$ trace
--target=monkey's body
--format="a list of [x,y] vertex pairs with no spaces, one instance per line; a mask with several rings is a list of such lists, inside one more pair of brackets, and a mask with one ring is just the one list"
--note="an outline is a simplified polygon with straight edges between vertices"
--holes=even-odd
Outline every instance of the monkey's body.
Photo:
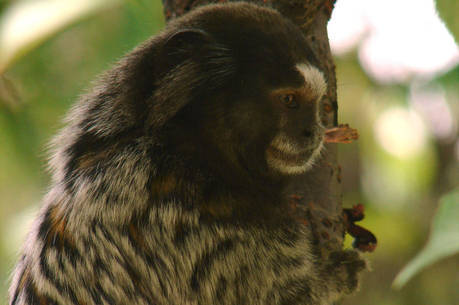
[[335,252],[323,262],[317,257],[309,227],[299,221],[281,198],[283,186],[291,175],[306,172],[321,151],[323,134],[319,113],[319,102],[327,86],[300,31],[273,10],[240,3],[211,6],[200,9],[171,23],[164,32],[137,48],[102,78],[100,85],[80,101],[69,116],[69,124],[55,140],[55,153],[52,160],[53,184],[26,244],[11,285],[10,305],[53,304],[153,304],[158,305],[205,304],[328,304],[343,294],[351,292],[357,287],[357,274],[365,265],[354,251]]

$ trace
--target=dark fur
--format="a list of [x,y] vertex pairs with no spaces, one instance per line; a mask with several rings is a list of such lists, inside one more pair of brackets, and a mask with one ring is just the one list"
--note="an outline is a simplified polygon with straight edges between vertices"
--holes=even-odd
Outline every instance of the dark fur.
[[300,31],[292,24],[273,10],[240,3],[204,7],[172,22],[162,33],[141,45],[105,74],[92,92],[81,99],[69,116],[68,125],[55,140],[55,153],[52,161],[53,185],[27,242],[13,279],[10,304],[251,304],[327,304],[341,295],[356,290],[357,274],[364,266],[356,252],[337,252],[327,261],[318,261],[308,227],[296,221],[280,194],[288,177],[270,168],[265,157],[266,150],[278,132],[282,116],[290,118],[283,131],[308,147],[315,147],[322,131],[317,120],[318,102],[306,102],[297,110],[286,109],[271,93],[280,88],[296,88],[304,85],[304,79],[295,66],[298,62],[319,66]]

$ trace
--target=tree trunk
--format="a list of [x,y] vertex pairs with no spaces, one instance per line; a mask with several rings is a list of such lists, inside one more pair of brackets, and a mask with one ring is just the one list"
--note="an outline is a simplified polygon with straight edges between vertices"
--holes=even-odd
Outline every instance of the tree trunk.
[[[342,199],[340,184],[340,168],[337,162],[337,153],[336,144],[326,144],[325,152],[321,161],[311,170],[304,175],[299,177],[285,189],[285,198],[295,207],[299,217],[306,223],[310,224],[318,250],[316,254],[326,259],[330,252],[342,249],[346,225],[343,218]],[[325,126],[329,128],[337,125],[337,101],[335,68],[332,58],[327,33],[327,24],[331,14],[335,0],[247,0],[245,1],[273,7],[300,27],[322,65],[321,68],[326,78],[328,85],[328,91],[324,100]],[[193,8],[203,4],[229,2],[224,0],[163,0],[165,15],[167,20],[180,16]]]

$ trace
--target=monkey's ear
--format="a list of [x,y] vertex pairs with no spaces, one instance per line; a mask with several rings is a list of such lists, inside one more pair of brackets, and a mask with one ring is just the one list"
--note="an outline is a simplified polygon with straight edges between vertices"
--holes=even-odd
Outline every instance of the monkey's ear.
[[194,58],[202,55],[201,51],[203,51],[208,45],[214,41],[212,37],[205,31],[198,29],[182,29],[172,34],[165,42],[162,49],[162,54],[161,58],[165,60],[163,68],[167,71],[186,60]]
[[[170,119],[191,100],[196,93],[199,86],[202,86],[207,75],[202,72],[202,65],[209,56],[214,39],[205,31],[197,29],[182,29],[172,34],[163,44],[159,53],[160,62],[158,62],[160,73],[158,77],[157,87],[152,97],[153,99],[151,103],[152,107],[149,118],[149,126],[158,128],[163,125]],[[212,73],[208,71],[208,74],[212,75]]]

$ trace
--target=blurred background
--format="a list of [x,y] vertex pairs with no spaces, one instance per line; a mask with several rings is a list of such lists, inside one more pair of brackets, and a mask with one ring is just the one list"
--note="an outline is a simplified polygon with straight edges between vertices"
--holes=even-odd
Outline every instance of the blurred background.
[[[344,204],[347,208],[360,202],[366,206],[366,217],[362,224],[377,235],[379,243],[375,252],[367,255],[373,271],[365,274],[360,292],[344,300],[341,304],[416,305],[459,305],[459,151],[458,128],[459,106],[459,52],[457,42],[459,31],[459,0],[338,0],[329,27],[329,36],[337,67],[339,106],[339,120],[359,130],[361,139],[351,144],[340,144],[339,155],[343,178]],[[15,263],[24,235],[49,183],[49,176],[46,170],[47,143],[62,125],[61,119],[72,104],[98,74],[110,67],[117,59],[164,26],[161,0],[0,0],[0,303],[5,303],[10,273]],[[350,247],[350,237],[345,244]]]

